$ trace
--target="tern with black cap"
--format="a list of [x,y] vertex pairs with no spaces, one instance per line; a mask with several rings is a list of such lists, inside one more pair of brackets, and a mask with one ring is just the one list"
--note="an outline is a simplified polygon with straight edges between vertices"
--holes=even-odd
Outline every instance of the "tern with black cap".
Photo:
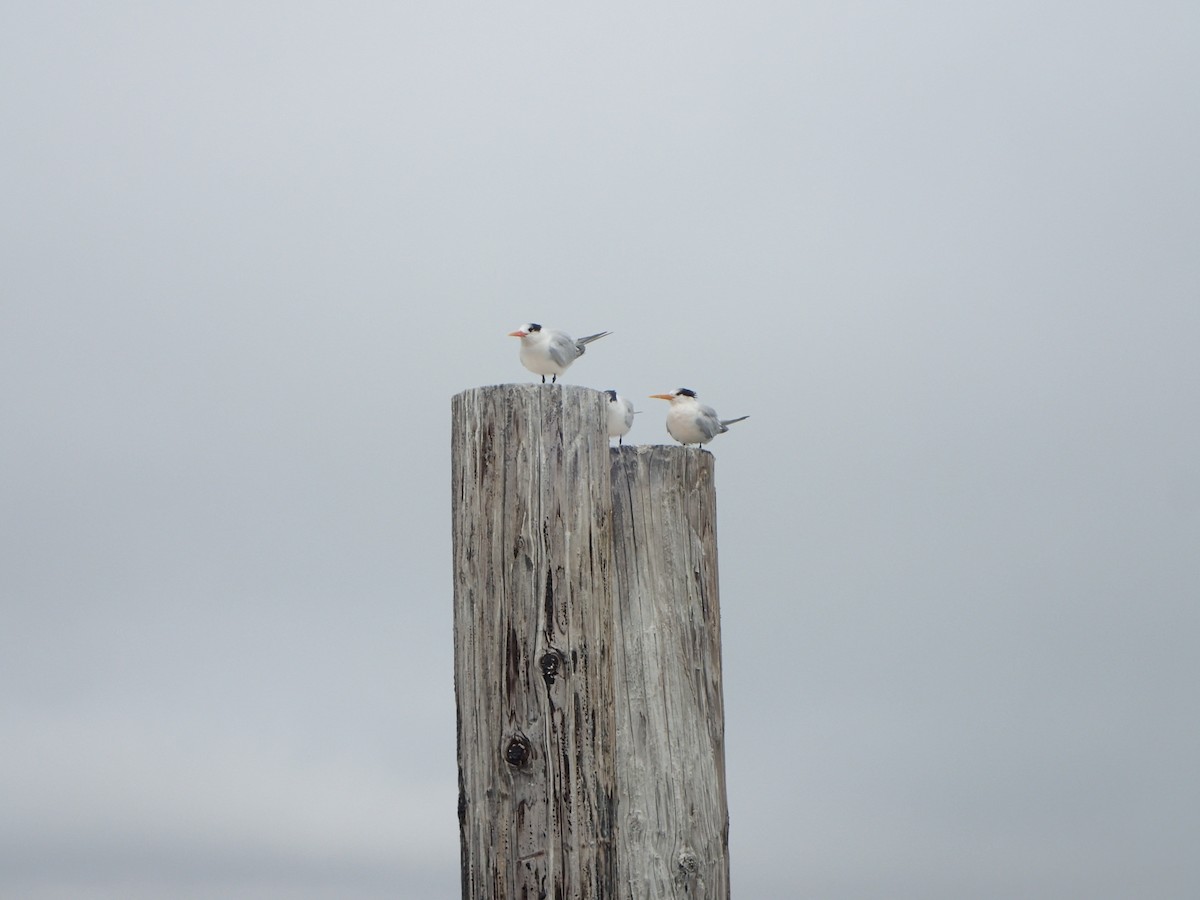
[[623,445],[623,436],[628,433],[632,426],[636,413],[630,400],[621,396],[613,389],[603,391],[608,398],[607,413],[607,434],[609,438],[618,437],[619,444]]
[[508,334],[521,339],[519,358],[524,367],[534,373],[542,376],[542,384],[547,376],[551,376],[551,384],[576,360],[585,353],[585,345],[611,333],[606,331],[575,339],[561,331],[546,328],[537,323],[527,323]]
[[667,431],[671,436],[684,445],[707,443],[717,435],[728,431],[728,425],[745,420],[748,416],[722,420],[713,408],[699,402],[695,391],[687,388],[679,388],[669,393],[649,395],[653,398],[668,400],[671,404],[666,420]]

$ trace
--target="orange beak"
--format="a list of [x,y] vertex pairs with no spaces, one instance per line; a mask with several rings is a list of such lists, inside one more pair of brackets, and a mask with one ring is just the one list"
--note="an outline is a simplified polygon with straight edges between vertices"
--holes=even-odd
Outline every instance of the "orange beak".
[[653,395],[649,395],[650,398],[661,399],[670,401],[674,397],[670,394],[655,394]]
[[522,330],[517,330],[509,333],[508,332],[508,336],[524,337],[529,333]]

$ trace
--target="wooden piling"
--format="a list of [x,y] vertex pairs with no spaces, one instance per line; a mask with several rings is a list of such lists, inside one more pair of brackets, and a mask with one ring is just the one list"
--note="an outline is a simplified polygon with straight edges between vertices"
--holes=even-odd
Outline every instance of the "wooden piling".
[[615,786],[612,658],[613,602],[611,571],[610,460],[606,437],[597,431],[603,416],[602,394],[573,385],[507,385],[469,390],[454,397],[452,434],[455,673],[457,707],[463,899],[608,898],[614,877],[612,847]]
[[604,429],[606,398],[602,393],[572,385],[528,385],[475,388],[452,398],[452,448],[455,676],[457,715],[463,900],[663,900],[673,898],[727,900],[729,894],[713,460],[708,452],[665,446],[610,448]]
[[612,478],[614,497],[614,569],[618,601],[614,670],[618,718],[616,747],[618,796],[617,862],[621,899],[729,898],[728,820],[724,757],[724,729],[713,456],[708,452],[672,446],[638,446],[614,448]]

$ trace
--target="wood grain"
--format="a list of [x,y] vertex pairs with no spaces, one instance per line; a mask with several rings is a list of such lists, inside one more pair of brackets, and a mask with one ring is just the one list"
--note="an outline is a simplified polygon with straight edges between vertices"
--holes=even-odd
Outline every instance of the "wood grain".
[[452,453],[455,679],[458,726],[459,800],[463,897],[472,900],[666,900],[670,898],[729,900],[729,873],[713,455],[705,451],[672,446],[610,447],[605,430],[606,395],[568,385],[504,385],[466,390],[452,400]]
[[669,445],[614,448],[612,469],[614,568],[618,599],[614,668],[617,711],[617,791],[619,800],[617,839],[618,897],[638,900],[729,897],[728,821],[725,781],[724,734],[713,455],[705,451]]
[[615,810],[614,713],[612,665],[613,605],[610,466],[603,394],[585,388],[561,385],[505,385],[468,390],[452,398],[452,449],[455,675],[458,718],[459,804],[464,898],[608,898],[614,881],[613,835]]

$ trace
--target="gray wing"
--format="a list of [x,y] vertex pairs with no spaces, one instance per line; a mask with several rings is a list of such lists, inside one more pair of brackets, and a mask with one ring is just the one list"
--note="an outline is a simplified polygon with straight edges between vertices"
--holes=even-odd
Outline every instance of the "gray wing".
[[717,435],[728,430],[720,421],[715,410],[711,407],[704,405],[700,405],[695,421],[696,426],[705,434],[705,441],[710,440]]
[[564,367],[568,365],[581,355],[583,349],[576,345],[576,342],[567,335],[561,332],[556,331],[551,333],[547,346],[548,353],[557,365]]
[[631,428],[634,420],[635,411],[634,411],[632,402],[625,398],[623,398],[624,412],[624,424],[627,429]]

